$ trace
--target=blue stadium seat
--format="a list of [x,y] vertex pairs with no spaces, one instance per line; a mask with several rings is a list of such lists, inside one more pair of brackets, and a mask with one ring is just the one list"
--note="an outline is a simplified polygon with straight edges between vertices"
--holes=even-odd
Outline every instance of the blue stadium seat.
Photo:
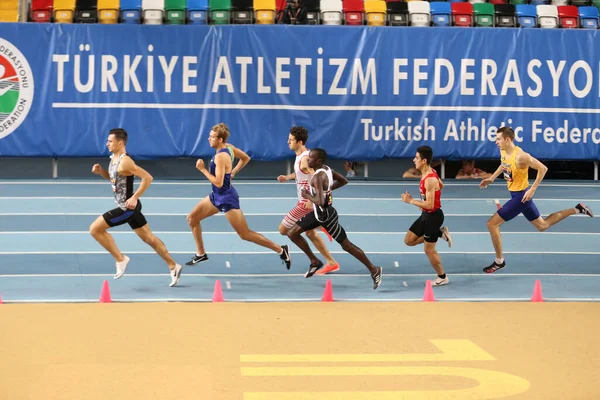
[[433,26],[451,26],[451,21],[450,17],[451,13],[451,5],[446,2],[430,2],[430,9],[432,18]]
[[516,4],[516,11],[518,22],[520,27],[525,28],[533,28],[537,27],[537,11],[536,6],[527,4]]
[[192,24],[203,25],[207,24],[207,14],[209,6],[208,0],[187,0],[188,16],[188,24]]
[[579,8],[579,12],[581,27],[588,29],[597,29],[598,27],[599,13],[597,8],[592,6],[584,6]]
[[121,23],[136,24],[141,24],[141,9],[142,7],[141,0],[120,0],[121,16]]

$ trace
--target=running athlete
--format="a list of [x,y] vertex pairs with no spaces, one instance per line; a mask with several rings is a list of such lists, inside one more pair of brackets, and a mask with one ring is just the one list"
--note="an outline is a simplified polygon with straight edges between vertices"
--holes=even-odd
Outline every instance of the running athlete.
[[[511,197],[490,219],[487,224],[496,254],[496,258],[493,263],[482,270],[487,273],[493,273],[507,266],[503,257],[500,229],[500,225],[522,213],[539,231],[544,231],[567,217],[578,213],[593,217],[592,210],[588,207],[581,203],[572,208],[556,212],[543,219],[532,199],[534,194],[544,177],[548,168],[542,163],[514,144],[515,135],[513,129],[506,126],[497,130],[496,144],[500,150],[501,156],[501,164],[490,178],[484,179],[480,182],[480,188],[487,188],[501,173],[505,178]],[[537,176],[532,186],[528,188],[528,171],[530,167],[537,170]]]
[[412,198],[408,191],[401,195],[403,201],[416,206],[420,208],[422,212],[420,217],[412,224],[404,239],[406,245],[413,246],[424,243],[424,251],[438,276],[432,284],[434,286],[440,286],[448,284],[449,280],[443,268],[440,256],[436,249],[437,240],[441,237],[451,248],[452,240],[447,228],[442,226],[444,219],[444,214],[441,208],[441,192],[443,188],[443,184],[437,173],[431,166],[434,151],[428,146],[419,146],[413,160],[415,167],[421,174],[421,178],[419,188],[421,197],[420,201]]
[[[162,241],[153,234],[142,212],[142,205],[139,199],[149,186],[153,179],[149,173],[135,163],[127,153],[126,146],[128,135],[124,129],[112,129],[109,133],[107,141],[107,148],[112,153],[108,171],[104,170],[99,164],[95,164],[92,169],[93,173],[111,181],[116,203],[118,207],[103,214],[92,223],[89,230],[91,235],[116,259],[116,272],[114,279],[120,278],[125,272],[130,258],[122,254],[117,247],[112,236],[106,231],[110,228],[128,223],[135,233],[146,243],[152,247],[167,264],[170,270],[171,282],[169,286],[173,287],[179,282],[182,266],[175,263]],[[134,175],[143,181],[134,193]]]
[[361,249],[348,240],[345,230],[338,222],[338,215],[336,210],[332,205],[332,191],[348,183],[347,179],[324,164],[326,160],[326,153],[324,149],[317,148],[310,151],[308,158],[308,167],[315,171],[309,182],[309,191],[303,188],[301,192],[302,197],[309,200],[315,205],[313,213],[309,213],[299,220],[288,232],[288,236],[309,258],[311,262],[308,270],[305,275],[306,279],[312,276],[323,267],[323,263],[314,255],[305,239],[300,235],[304,232],[315,229],[320,226],[325,228],[328,233],[342,246],[343,250],[349,253],[364,264],[370,271],[374,289],[377,289],[381,282],[382,274],[382,267],[377,267],[373,265]]
[[[211,160],[208,171],[202,159],[197,160],[196,168],[205,175],[212,185],[212,192],[195,206],[186,219],[191,229],[196,243],[197,251],[185,265],[194,265],[209,259],[205,252],[200,221],[219,212],[223,212],[230,224],[235,230],[241,239],[266,247],[278,253],[289,270],[291,265],[291,259],[287,245],[280,246],[261,235],[249,229],[245,218],[240,208],[238,193],[231,184],[231,177],[240,171],[251,158],[242,151],[227,143],[230,133],[229,129],[223,122],[212,128],[209,137],[210,146],[216,150],[216,154]],[[234,170],[233,165],[233,160],[236,155],[242,160],[243,165],[238,164]]]
[[[279,182],[285,182],[295,178],[297,188],[298,202],[294,208],[290,210],[279,225],[279,232],[283,235],[287,235],[288,230],[295,225],[298,220],[313,211],[313,204],[309,201],[301,196],[302,189],[308,189],[310,176],[314,171],[308,167],[308,157],[309,151],[306,147],[306,143],[308,139],[308,131],[303,127],[299,126],[295,126],[291,128],[288,140],[288,147],[297,154],[294,165],[294,172],[288,175],[281,175],[277,178]],[[339,265],[328,250],[323,240],[316,229],[306,231],[306,235],[327,261],[327,265],[318,271],[316,275],[323,275],[332,272],[340,271]]]

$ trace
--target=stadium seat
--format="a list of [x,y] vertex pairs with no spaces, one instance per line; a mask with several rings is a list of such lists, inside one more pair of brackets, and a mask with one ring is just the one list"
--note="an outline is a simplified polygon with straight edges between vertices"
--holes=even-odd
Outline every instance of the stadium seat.
[[232,24],[252,24],[254,20],[254,15],[253,0],[231,0],[231,6]]
[[570,0],[551,0],[550,4],[558,6],[567,5],[568,5]]
[[431,25],[431,19],[430,6],[429,2],[425,1],[414,0],[408,3],[409,19],[409,26],[424,27]]
[[142,0],[142,11],[143,23],[147,25],[162,25],[163,21],[164,11],[165,7],[164,0]]
[[215,25],[230,24],[231,0],[209,0],[210,19],[211,23]]
[[30,8],[30,20],[34,22],[49,22],[52,20],[53,0],[32,0]]
[[387,7],[385,1],[381,0],[365,0],[364,5],[367,23],[368,26],[386,26],[386,11]]
[[304,0],[304,5],[306,8],[306,17],[308,25],[320,25],[320,0]]
[[550,4],[550,0],[531,0],[530,4],[537,6],[538,5],[548,5]]
[[387,13],[388,25],[393,26],[408,26],[408,4],[404,2],[393,1],[386,1],[387,9]]
[[552,5],[537,5],[536,8],[537,9],[538,23],[539,27],[544,28],[556,28],[559,26],[558,15],[558,11],[556,6]]
[[515,27],[517,26],[515,6],[511,4],[497,4],[494,6],[495,12],[495,27]]
[[433,26],[451,26],[451,7],[450,3],[446,2],[435,1],[430,3],[431,17]]
[[98,15],[99,23],[104,24],[117,24],[119,17],[119,13],[120,7],[119,0],[99,0],[97,5],[98,9]]
[[516,7],[516,13],[518,21],[518,26],[522,28],[537,28],[537,11],[536,6],[532,5],[524,4],[517,4]]
[[473,5],[473,10],[475,26],[478,27],[494,27],[494,17],[495,13],[494,6],[489,3],[477,3]]
[[473,4],[466,2],[456,2],[451,4],[453,25],[460,27],[469,27],[473,26]]
[[579,14],[581,27],[587,29],[597,29],[599,21],[599,13],[597,7],[588,6],[579,7]]
[[515,6],[521,4],[528,4],[529,0],[510,0],[509,3],[515,5]]
[[342,0],[321,0],[320,4],[321,16],[321,20],[323,25],[342,25],[342,15],[343,9]]
[[19,22],[20,18],[19,7],[19,0],[0,0],[0,22]]
[[54,16],[54,22],[59,23],[73,23],[74,16],[75,10],[75,0],[54,0],[54,8],[53,12]]
[[186,23],[186,19],[187,13],[186,14],[187,4],[186,0],[165,0],[165,23],[171,25],[181,25]]
[[275,21],[276,11],[276,7],[275,0],[254,0],[254,9],[256,21],[257,24],[273,24]]
[[76,0],[75,23],[97,23],[97,0]]
[[557,8],[559,17],[560,27],[563,28],[579,28],[579,12],[577,6],[558,6]]
[[342,4],[344,15],[344,20],[346,25],[364,25],[364,4],[363,0],[343,0]]
[[209,8],[208,0],[187,0],[188,24],[194,24],[203,25],[207,24],[207,12]]
[[507,0],[491,0],[488,2],[494,5],[505,4],[507,4]]

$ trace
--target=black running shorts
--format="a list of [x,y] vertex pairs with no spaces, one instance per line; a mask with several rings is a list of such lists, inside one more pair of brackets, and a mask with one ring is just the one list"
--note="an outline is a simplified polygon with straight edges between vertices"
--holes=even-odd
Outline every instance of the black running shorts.
[[323,209],[321,221],[318,220],[313,212],[306,215],[296,222],[305,232],[321,226],[331,235],[331,237],[341,244],[347,237],[346,232],[338,222],[338,215],[336,210],[331,205]]
[[412,232],[418,237],[424,236],[425,242],[436,243],[440,235],[440,229],[444,221],[444,215],[442,210],[439,209],[431,213],[422,212],[421,216],[413,223],[409,229]]
[[142,205],[138,199],[138,203],[135,209],[131,210],[129,209],[123,210],[120,208],[116,208],[107,212],[103,214],[103,218],[110,227],[114,227],[128,223],[131,228],[135,230],[136,229],[141,228],[147,224],[147,222],[144,216],[141,211]]

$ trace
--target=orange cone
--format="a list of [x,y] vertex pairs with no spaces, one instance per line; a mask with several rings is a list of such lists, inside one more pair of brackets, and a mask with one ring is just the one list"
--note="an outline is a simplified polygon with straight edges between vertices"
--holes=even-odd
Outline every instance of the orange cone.
[[215,282],[214,290],[212,298],[212,302],[224,302],[224,299],[220,279]]
[[534,287],[533,296],[532,294],[531,302],[544,302],[543,298],[541,284],[540,280],[536,280]]
[[2,298],[0,296],[0,304],[3,304]]
[[434,302],[435,300],[434,293],[432,287],[431,280],[427,280],[426,283],[423,300],[425,302]]
[[103,284],[103,285],[99,301],[101,303],[110,303],[112,302],[110,292],[109,285],[107,280],[105,280]]
[[322,299],[323,302],[334,302],[332,290],[332,285],[331,280],[328,280],[327,279],[325,288]]

